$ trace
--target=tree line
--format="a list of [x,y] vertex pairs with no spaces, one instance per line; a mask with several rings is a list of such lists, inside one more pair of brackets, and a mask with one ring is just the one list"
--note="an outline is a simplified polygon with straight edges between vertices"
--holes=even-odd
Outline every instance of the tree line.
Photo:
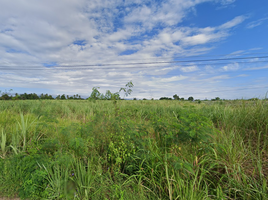
[[62,94],[64,95],[59,95],[54,98],[52,95],[46,94],[37,95],[36,93],[32,93],[26,94],[28,93],[21,94],[15,93],[15,95],[14,96],[10,94],[6,93],[2,93],[0,97],[0,100],[39,100],[46,99],[50,100],[55,99],[61,99],[63,100],[67,99],[82,100],[81,96],[77,94],[75,95],[68,95]]
[[[52,95],[46,94],[42,94],[38,96],[36,93],[32,93],[28,94],[27,93],[21,94],[15,93],[14,97],[11,93],[12,89],[11,90],[4,92],[0,92],[0,100],[30,100],[47,99],[66,100],[68,99],[73,100],[81,100],[85,98],[80,97],[82,96],[77,94],[75,95],[69,95],[61,94],[63,95],[58,95],[54,98]],[[122,99],[119,94],[123,92],[124,96],[124,98],[131,94],[132,93],[132,89],[134,85],[131,80],[123,87],[117,92],[113,93],[109,90],[107,90],[105,94],[103,94],[99,91],[99,87],[93,87],[92,90],[91,95],[87,98],[85,99],[92,100],[118,100]]]
[[[32,93],[26,94],[28,93],[21,94],[15,93],[14,97],[11,93],[12,90],[9,90],[9,92],[1,92],[0,90],[0,100],[40,100],[44,99],[50,100],[54,99],[59,100],[81,100],[85,99],[90,100],[122,100],[126,97],[130,95],[131,95],[134,85],[131,80],[123,87],[117,92],[113,93],[109,90],[107,90],[105,94],[104,94],[99,91],[99,87],[93,87],[92,90],[91,95],[87,98],[82,98],[81,95],[75,94],[77,95],[69,95],[61,94],[63,95],[58,95],[54,98],[52,95],[46,94],[37,95],[36,93]],[[186,100],[191,101],[195,101],[199,102],[202,100],[198,99],[195,99],[191,96],[187,98],[180,97],[176,94],[172,97],[174,98],[166,97],[160,97],[159,100],[175,100],[182,101]],[[213,98],[215,99],[211,99],[211,101],[216,101],[223,100],[218,97]],[[122,93],[123,91],[124,97],[122,98],[120,97],[120,93]],[[258,98],[251,98],[253,99],[248,99],[251,100],[258,100]],[[133,100],[137,100],[137,98],[133,98]],[[148,100],[145,98],[141,99],[144,100]],[[153,100],[155,99],[150,99]],[[206,98],[205,101],[207,100]]]

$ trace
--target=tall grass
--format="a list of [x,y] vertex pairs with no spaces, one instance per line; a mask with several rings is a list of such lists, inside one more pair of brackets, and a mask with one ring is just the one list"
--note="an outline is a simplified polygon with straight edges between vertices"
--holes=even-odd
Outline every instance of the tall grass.
[[201,102],[202,103],[174,101],[90,101],[31,100],[27,101],[0,101],[0,127],[2,127],[0,161],[0,195],[34,199],[267,199],[268,153],[268,105],[266,101],[243,101]]

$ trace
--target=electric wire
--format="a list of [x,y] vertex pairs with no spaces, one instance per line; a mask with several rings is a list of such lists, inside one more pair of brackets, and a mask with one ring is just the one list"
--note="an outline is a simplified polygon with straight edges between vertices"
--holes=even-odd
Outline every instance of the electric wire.
[[[255,59],[259,59],[268,58],[268,56],[263,56],[255,57],[257,56],[253,56],[249,57],[229,58],[205,59],[193,60],[166,61],[149,62],[131,63],[117,63],[111,64],[113,63],[101,64],[94,64],[74,65],[64,65],[52,66],[48,67],[44,66],[16,66],[0,65],[0,70],[40,70],[40,67],[44,68],[45,69],[66,69],[71,68],[76,69],[116,69],[116,67],[110,67],[113,66],[127,66],[136,65],[132,67],[128,67],[125,69],[132,68],[145,68],[144,66],[142,67],[141,66],[137,67],[137,65],[151,65],[156,64],[154,65],[161,64],[169,64],[188,63],[192,63],[187,65],[185,64],[179,65],[182,66],[189,66],[194,65],[195,62],[196,64],[197,65],[212,65],[227,64],[231,64],[229,63],[211,63],[210,62],[221,61],[227,61],[242,60]],[[253,63],[264,62],[268,62],[267,60],[262,60],[258,61],[240,62],[234,62],[237,63]],[[150,69],[152,67],[164,67],[162,66],[150,66]],[[208,62],[210,63],[206,63],[196,63],[197,62]],[[19,69],[13,68],[15,67],[20,67]],[[122,69],[122,67],[117,67],[118,69]],[[106,68],[102,67],[107,66]],[[96,68],[91,68],[94,67]]]

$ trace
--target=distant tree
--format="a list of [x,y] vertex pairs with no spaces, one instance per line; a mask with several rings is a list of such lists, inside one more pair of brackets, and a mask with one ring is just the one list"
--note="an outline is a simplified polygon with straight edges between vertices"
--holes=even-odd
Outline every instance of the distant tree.
[[93,87],[92,90],[92,92],[89,98],[90,99],[95,100],[100,99],[101,94],[98,89],[100,88],[98,87]]
[[35,93],[31,94],[33,95],[33,99],[39,99],[39,96]]
[[216,102],[217,101],[221,99],[218,97],[215,98]]
[[133,100],[137,100],[137,98],[133,98]]
[[132,89],[134,87],[134,83],[133,85],[132,81],[129,81],[125,86],[125,87],[120,89],[119,92],[119,94],[122,90],[124,93],[124,97],[130,95],[131,95],[132,91],[131,87]]
[[3,100],[9,100],[10,98],[8,94],[6,92],[4,95],[3,93],[0,99]]
[[188,101],[194,101],[194,99],[191,95],[188,99]]
[[42,93],[41,92],[40,99],[44,99],[44,94]]
[[21,98],[21,97],[17,92],[13,98],[13,100],[20,100]]
[[109,90],[107,90],[105,94],[105,98],[106,100],[110,100],[112,97],[112,92]]
[[159,98],[159,100],[172,100],[172,98],[166,97],[163,97]]
[[25,93],[21,95],[23,100],[26,100],[28,95],[26,94],[28,93]]
[[143,98],[143,100],[148,100],[145,98]]
[[66,98],[64,93],[63,95],[61,95],[60,99],[63,100],[67,99]]
[[176,94],[174,95],[173,96],[174,101],[175,100],[179,100],[179,96]]
[[200,99],[199,99],[195,99],[194,101],[199,103],[200,105],[201,101]]
[[12,99],[12,95],[9,93],[13,90],[11,88],[8,92],[6,91],[2,93],[0,89],[0,93],[1,95],[0,100],[7,100]]
[[184,98],[180,98],[181,101],[184,101]]
[[260,99],[257,98],[252,98],[248,100],[252,101],[256,101]]
[[111,100],[119,100],[120,98],[119,92],[114,92],[116,93],[112,93],[111,96]]

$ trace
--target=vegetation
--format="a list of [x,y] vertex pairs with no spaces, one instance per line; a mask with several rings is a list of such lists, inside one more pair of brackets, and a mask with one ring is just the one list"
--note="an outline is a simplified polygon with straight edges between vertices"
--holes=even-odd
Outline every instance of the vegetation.
[[267,139],[268,133],[268,106],[265,100],[252,101],[205,101],[200,104],[195,101],[106,101],[39,100],[35,101],[26,100],[24,101],[0,101],[0,196],[18,196],[22,199],[267,199],[268,153]]

